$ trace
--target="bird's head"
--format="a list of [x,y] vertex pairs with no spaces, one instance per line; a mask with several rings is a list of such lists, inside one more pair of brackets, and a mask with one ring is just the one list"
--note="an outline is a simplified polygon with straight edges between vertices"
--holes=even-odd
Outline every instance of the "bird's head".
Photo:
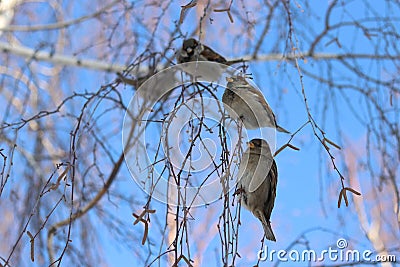
[[250,150],[250,153],[261,154],[267,155],[271,155],[271,151],[269,145],[266,140],[255,138],[257,139],[253,139],[247,143]]
[[228,88],[241,88],[250,86],[246,79],[246,77],[241,75],[236,75],[238,76],[226,77],[227,85]]
[[189,54],[192,54],[196,48],[199,44],[199,43],[196,39],[192,38],[189,39],[185,40],[184,40],[182,48],[185,51]]

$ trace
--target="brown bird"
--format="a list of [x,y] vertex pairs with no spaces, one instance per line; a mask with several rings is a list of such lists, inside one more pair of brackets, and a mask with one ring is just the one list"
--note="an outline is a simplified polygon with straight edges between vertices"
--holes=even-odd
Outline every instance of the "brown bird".
[[243,62],[243,59],[229,61],[219,54],[207,46],[202,44],[195,39],[191,38],[184,41],[182,47],[178,54],[177,58],[179,63],[182,63],[196,61],[209,61],[221,63],[227,65]]
[[254,139],[249,142],[249,146],[244,153],[239,167],[238,176],[238,190],[241,194],[241,202],[244,207],[253,213],[253,215],[261,221],[264,231],[265,237],[269,240],[276,241],[275,237],[270,224],[270,219],[276,196],[276,191],[278,174],[276,162],[273,158],[269,145],[264,139]]
[[261,127],[274,127],[278,131],[286,133],[290,133],[287,130],[278,125],[277,125],[275,116],[261,92],[246,81],[248,80],[239,75],[227,78],[227,86],[222,97],[222,102],[228,107],[227,110],[230,116],[234,119],[241,119],[246,129],[257,129]]

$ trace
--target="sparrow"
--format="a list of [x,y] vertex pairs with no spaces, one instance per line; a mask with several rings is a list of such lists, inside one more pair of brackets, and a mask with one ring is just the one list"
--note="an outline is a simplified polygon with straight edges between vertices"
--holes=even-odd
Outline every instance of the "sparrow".
[[241,162],[239,166],[237,190],[241,195],[240,199],[241,203],[247,210],[251,211],[254,216],[260,220],[264,230],[265,237],[269,240],[276,241],[274,234],[271,227],[270,219],[276,195],[277,180],[278,176],[276,163],[271,153],[268,143],[262,139],[253,139],[248,143],[248,147],[244,153]]
[[243,62],[243,59],[229,61],[219,54],[207,46],[202,44],[195,39],[191,38],[184,41],[182,47],[178,54],[178,63],[182,63],[196,61],[210,61],[220,63],[227,65],[231,65],[237,63]]
[[222,97],[222,101],[224,104],[230,117],[234,119],[241,119],[246,129],[257,129],[261,127],[275,127],[279,132],[290,133],[288,131],[277,124],[275,116],[261,92],[246,81],[245,77],[239,75],[226,78],[227,84],[226,88]]

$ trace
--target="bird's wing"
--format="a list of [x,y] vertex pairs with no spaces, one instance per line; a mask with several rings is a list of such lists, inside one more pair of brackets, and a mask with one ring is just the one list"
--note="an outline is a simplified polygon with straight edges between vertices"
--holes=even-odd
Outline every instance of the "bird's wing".
[[226,59],[207,46],[203,45],[204,48],[202,52],[201,51],[201,55],[208,59],[210,61],[212,61],[222,63],[226,63],[227,61]]
[[267,178],[270,185],[269,195],[264,204],[264,210],[267,221],[270,221],[270,217],[273,209],[276,196],[276,192],[278,176],[276,161],[273,161],[273,165],[272,163],[271,169],[268,175],[269,177]]
[[254,107],[260,104],[262,105],[267,113],[271,123],[275,124],[270,126],[275,127],[276,127],[278,131],[286,133],[291,133],[285,129],[281,127],[277,124],[275,115],[270,107],[261,91],[248,84],[249,85],[241,86],[232,86],[231,90],[241,97],[246,103],[249,107]]
[[[275,114],[273,112],[271,108],[267,102],[264,96],[261,91],[251,87],[252,88],[248,90],[252,95],[253,97],[257,99],[257,101],[263,105],[269,116],[272,121],[273,119],[274,126],[277,127],[278,127],[276,120]],[[288,131],[283,128],[279,126],[279,129],[277,130],[284,132],[289,133]],[[281,129],[283,130],[280,130]]]
[[262,104],[266,109],[269,114],[271,114],[275,121],[275,115],[270,107],[261,91],[256,89],[252,87],[249,89],[249,93],[250,91],[252,95],[257,98],[258,102]]
[[[250,193],[256,191],[263,183],[264,182],[269,183],[269,181],[264,181],[267,180],[271,177],[269,177],[269,173],[271,172],[274,161],[272,158],[261,156],[256,168],[252,176],[252,178],[249,184],[249,188],[248,189]],[[265,187],[266,191],[269,191],[269,188],[267,186]]]

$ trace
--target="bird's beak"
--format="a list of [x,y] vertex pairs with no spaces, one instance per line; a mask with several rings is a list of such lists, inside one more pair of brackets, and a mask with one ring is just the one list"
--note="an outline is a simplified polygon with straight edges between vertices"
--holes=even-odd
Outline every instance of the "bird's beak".
[[254,149],[255,147],[254,143],[250,142],[249,141],[248,145],[250,149]]
[[234,81],[233,78],[229,77],[226,77],[226,81],[229,82],[233,82]]

